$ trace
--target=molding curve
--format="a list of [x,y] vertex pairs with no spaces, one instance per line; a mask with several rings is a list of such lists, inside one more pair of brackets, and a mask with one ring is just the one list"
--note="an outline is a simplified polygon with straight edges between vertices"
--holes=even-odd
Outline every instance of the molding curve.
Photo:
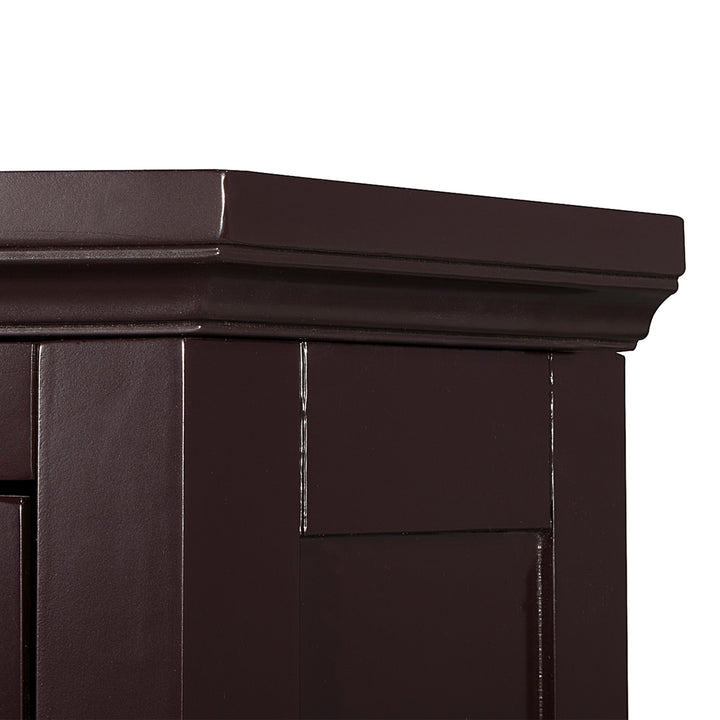
[[244,336],[553,350],[597,349],[630,350],[647,334],[655,310],[673,292],[684,269],[682,221],[676,217],[244,173],[204,171],[112,173],[0,173],[0,336],[13,337],[172,335]]

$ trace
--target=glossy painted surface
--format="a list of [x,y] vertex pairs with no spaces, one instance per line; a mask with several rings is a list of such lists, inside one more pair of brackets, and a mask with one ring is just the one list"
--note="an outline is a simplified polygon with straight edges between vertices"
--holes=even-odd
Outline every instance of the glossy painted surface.
[[538,538],[534,533],[450,533],[437,535],[307,538],[301,541],[302,585],[301,717],[310,718],[538,718],[537,671],[534,661],[538,645],[537,602]]
[[0,480],[25,480],[34,478],[33,455],[33,429],[34,401],[33,394],[32,345],[28,343],[16,344],[5,343],[0,345]]
[[547,355],[540,353],[503,352],[362,345],[308,343],[308,533],[313,534],[550,527],[551,495],[549,457],[550,439]]
[[674,216],[320,180],[241,171],[107,171],[103,172],[0,172],[0,244],[11,246],[183,245],[228,243],[253,247],[469,262],[673,276],[683,271],[682,220]]
[[109,335],[238,336],[526,349],[631,349],[647,332],[655,309],[674,291],[684,268],[682,220],[678,217],[237,172],[202,171],[0,173],[0,333],[17,338]]
[[26,692],[28,680],[28,639],[26,631],[27,611],[33,609],[26,606],[29,581],[32,577],[26,566],[27,552],[26,544],[32,541],[32,536],[28,537],[26,526],[26,498],[0,496],[0,717],[4,720],[15,720],[26,716],[24,712],[27,704]]
[[246,248],[205,249],[112,249],[0,251],[0,334],[16,338],[119,336],[200,336],[304,339],[467,347],[539,349],[631,349],[646,334],[655,309],[678,287],[675,278],[598,275],[582,272],[507,268],[471,265],[458,270],[441,262],[431,271],[424,260],[387,264],[384,258],[368,264],[351,256],[329,266],[326,254],[318,259],[280,257],[273,251],[265,251],[248,261]]
[[[683,262],[682,243],[677,241],[682,232],[682,220],[678,217],[545,203],[280,176],[271,174],[230,172],[227,178],[227,236],[230,240],[272,247],[317,249],[323,251],[466,260],[476,262],[648,273],[670,275]],[[578,242],[578,233],[582,233],[583,242]]]
[[[19,651],[35,620],[22,603],[34,604],[33,557],[19,549],[33,547],[35,475],[39,486],[37,582],[37,718],[455,718],[625,718],[627,711],[622,359],[607,351],[633,348],[684,269],[682,220],[673,217],[242,173],[199,172],[1,173],[0,187],[0,495],[26,495],[28,500],[0,500],[1,713],[17,716],[22,692],[33,689],[32,647]],[[307,454],[301,448],[300,341],[308,341]],[[33,349],[22,338],[40,338],[38,414]],[[309,535],[301,538],[304,490]]]
[[221,175],[214,171],[171,172],[102,171],[94,172],[0,172],[0,244],[15,247],[19,245],[42,246],[122,245],[155,244],[181,241],[192,244],[214,238],[220,232],[222,207]]
[[182,503],[182,342],[175,340],[46,343],[41,346],[39,358],[39,476],[38,521],[37,718],[179,718],[181,711]]
[[624,358],[616,353],[554,354],[552,358],[554,426],[555,640],[556,716],[559,720],[605,719],[627,718],[626,554],[625,510]]
[[299,592],[298,540],[299,504],[298,448],[299,436],[298,343],[255,341],[191,340],[186,342],[185,457],[184,644],[184,718],[290,718],[298,716]]
[[[623,718],[626,705],[622,359],[611,353],[556,354],[312,344],[307,353],[307,532],[342,535],[300,538],[301,343],[171,339],[45,343],[40,351],[38,631],[38,717],[337,717],[464,717]],[[553,535],[534,531],[547,526],[550,507],[554,514]]]

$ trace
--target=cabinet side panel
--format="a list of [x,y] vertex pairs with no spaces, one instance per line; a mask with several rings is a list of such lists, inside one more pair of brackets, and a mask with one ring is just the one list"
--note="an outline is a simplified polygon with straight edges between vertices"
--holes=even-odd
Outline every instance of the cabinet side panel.
[[553,397],[554,444],[555,622],[556,644],[556,704],[558,720],[607,719],[627,718],[626,560],[625,495],[624,366],[624,357],[608,352],[588,352],[573,354],[556,354],[551,358]]
[[21,498],[0,497],[0,697],[0,718],[6,719],[23,717],[24,673],[23,593],[23,503]]
[[178,718],[181,713],[182,341],[178,340],[114,340],[41,345],[39,363],[37,718]]
[[33,408],[32,385],[32,344],[0,344],[0,480],[28,480],[34,478],[33,457]]
[[289,718],[298,716],[299,602],[299,344],[268,341],[189,340],[186,344],[185,485],[184,702],[185,718]]

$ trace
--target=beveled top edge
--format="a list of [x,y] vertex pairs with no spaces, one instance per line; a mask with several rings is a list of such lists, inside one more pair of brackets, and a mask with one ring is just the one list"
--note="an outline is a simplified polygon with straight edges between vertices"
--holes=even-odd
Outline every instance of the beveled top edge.
[[0,172],[0,248],[74,247],[223,244],[299,252],[332,253],[353,258],[400,258],[453,263],[474,263],[676,278],[684,271],[683,221],[675,216],[312,179],[242,171],[202,170]]

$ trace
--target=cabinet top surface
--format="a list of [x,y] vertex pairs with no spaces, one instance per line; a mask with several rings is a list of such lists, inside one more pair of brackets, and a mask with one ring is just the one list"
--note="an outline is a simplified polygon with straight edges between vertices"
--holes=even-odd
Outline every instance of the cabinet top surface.
[[176,248],[225,246],[290,253],[314,253],[340,257],[351,269],[353,257],[555,269],[676,278],[684,271],[683,221],[675,216],[613,210],[290,177],[250,172],[180,171],[0,172],[0,250],[54,248]]

